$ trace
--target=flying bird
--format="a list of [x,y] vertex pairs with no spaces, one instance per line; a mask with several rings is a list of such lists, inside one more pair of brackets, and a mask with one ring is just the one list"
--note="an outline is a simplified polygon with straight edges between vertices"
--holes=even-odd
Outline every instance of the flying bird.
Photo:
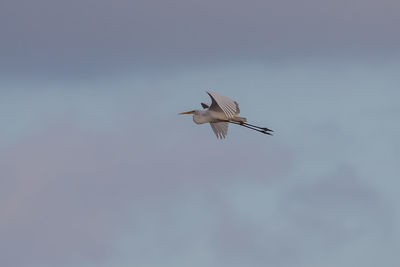
[[181,114],[193,114],[193,121],[198,124],[210,123],[211,127],[217,138],[223,139],[227,136],[228,127],[229,123],[236,124],[268,135],[272,135],[273,130],[269,129],[265,127],[261,127],[253,125],[247,123],[247,119],[243,117],[239,117],[238,115],[240,111],[238,103],[227,97],[214,92],[207,92],[213,102],[209,105],[204,103],[201,103],[203,110],[194,110],[178,113]]

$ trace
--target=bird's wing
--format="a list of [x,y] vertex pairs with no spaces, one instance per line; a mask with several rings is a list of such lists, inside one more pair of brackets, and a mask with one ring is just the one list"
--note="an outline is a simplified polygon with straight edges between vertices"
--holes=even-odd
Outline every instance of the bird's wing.
[[215,123],[210,123],[211,127],[214,132],[216,136],[216,137],[221,139],[226,137],[227,136],[228,126],[229,123],[227,122],[219,122]]
[[234,102],[236,107],[236,112],[235,113],[236,115],[240,113],[239,105],[238,104],[235,100]]
[[221,111],[225,114],[227,118],[231,118],[233,117],[240,112],[239,107],[237,103],[231,99],[225,96],[218,94],[214,92],[207,92],[210,97],[211,97],[212,101],[211,105],[209,109],[212,110],[217,111]]
[[203,108],[204,109],[210,108],[209,107],[209,105],[205,103],[202,102],[201,104]]

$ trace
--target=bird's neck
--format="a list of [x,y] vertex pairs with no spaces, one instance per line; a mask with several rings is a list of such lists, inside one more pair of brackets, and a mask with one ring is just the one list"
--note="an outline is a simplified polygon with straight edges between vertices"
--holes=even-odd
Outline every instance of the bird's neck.
[[194,114],[193,115],[193,121],[197,124],[202,124],[210,122],[209,113],[208,109],[204,110],[196,110]]

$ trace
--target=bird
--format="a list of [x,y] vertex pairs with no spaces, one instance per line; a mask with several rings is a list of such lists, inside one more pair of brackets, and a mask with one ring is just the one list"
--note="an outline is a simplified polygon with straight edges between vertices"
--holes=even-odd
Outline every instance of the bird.
[[233,100],[228,97],[222,95],[215,92],[205,91],[210,97],[212,101],[210,105],[205,103],[200,103],[204,110],[192,110],[184,112],[179,113],[179,115],[188,114],[193,114],[193,121],[198,124],[210,123],[212,129],[218,139],[226,138],[227,134],[228,128],[229,123],[236,124],[259,132],[268,135],[272,135],[273,130],[265,127],[261,127],[250,124],[247,123],[247,119],[244,117],[239,117],[240,110],[237,102]]

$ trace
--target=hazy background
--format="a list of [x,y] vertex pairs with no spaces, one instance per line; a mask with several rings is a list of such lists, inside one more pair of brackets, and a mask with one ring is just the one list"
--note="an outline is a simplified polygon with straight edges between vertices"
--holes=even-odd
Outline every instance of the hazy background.
[[[169,1],[83,0],[60,1],[48,0],[2,0],[0,7],[0,265],[13,267],[182,266],[372,266],[397,266],[399,262],[400,238],[400,125],[399,121],[400,107],[400,2],[396,0],[281,1]],[[196,126],[189,116],[177,116],[178,112],[200,107],[200,102],[210,101],[204,90],[212,90],[228,96],[239,102],[243,114],[251,122],[276,130],[276,136],[270,137],[231,124],[226,140],[217,140],[208,125]]]

